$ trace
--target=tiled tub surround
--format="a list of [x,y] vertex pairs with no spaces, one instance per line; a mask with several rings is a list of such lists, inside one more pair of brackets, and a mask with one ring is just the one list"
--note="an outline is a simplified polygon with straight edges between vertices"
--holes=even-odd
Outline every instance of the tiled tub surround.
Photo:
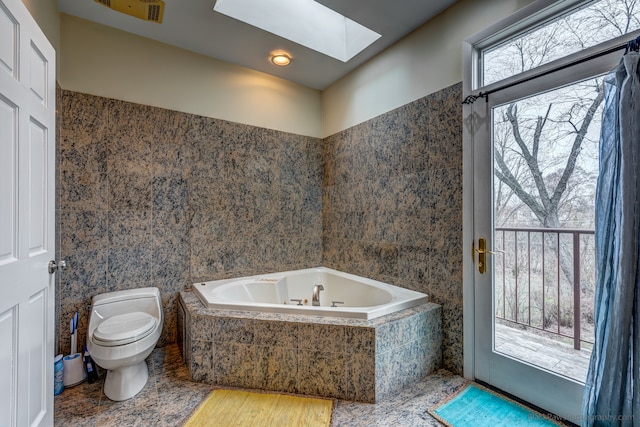
[[88,311],[92,296],[104,292],[150,286],[159,286],[163,300],[165,326],[159,345],[175,341],[177,294],[194,282],[255,274],[267,271],[284,271],[321,265],[321,140],[292,134],[95,96],[62,90],[58,106],[60,125],[57,153],[58,196],[57,215],[59,258],[67,260],[68,268],[59,274],[58,300],[60,331],[60,352],[69,353],[68,321],[77,309],[80,315],[79,346],[84,345]]
[[322,265],[428,294],[431,302],[442,305],[443,367],[462,375],[462,255],[462,129],[461,84],[456,84],[324,139],[323,144],[323,254]]
[[180,295],[178,315],[178,340],[192,380],[212,384],[322,396],[371,403],[382,400],[431,373],[441,365],[441,306],[429,303],[371,320],[349,319],[299,315],[206,309],[193,293],[182,291]]

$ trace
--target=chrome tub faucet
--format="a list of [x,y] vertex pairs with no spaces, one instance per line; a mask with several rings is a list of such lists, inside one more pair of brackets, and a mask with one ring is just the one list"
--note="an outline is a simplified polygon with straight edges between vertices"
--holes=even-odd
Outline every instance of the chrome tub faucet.
[[313,291],[312,300],[312,306],[320,306],[320,301],[319,299],[320,295],[320,291],[323,291],[324,289],[323,285],[317,283],[314,287]]

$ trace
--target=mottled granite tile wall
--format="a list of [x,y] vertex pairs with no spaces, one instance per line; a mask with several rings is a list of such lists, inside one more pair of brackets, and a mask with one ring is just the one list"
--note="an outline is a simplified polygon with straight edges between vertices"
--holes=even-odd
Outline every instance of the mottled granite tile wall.
[[103,292],[149,286],[159,286],[163,299],[165,326],[159,345],[176,340],[176,300],[178,292],[189,287],[191,282],[317,266],[321,263],[322,227],[321,208],[322,140],[63,90],[58,105],[60,128],[58,135],[58,189],[57,222],[60,255],[69,265],[60,276],[58,297],[60,353],[69,351],[68,321],[75,309],[80,312],[79,344],[84,345],[91,296]]
[[462,374],[462,150],[462,129],[461,84],[457,84],[326,138],[323,143],[323,265],[430,294],[431,301],[443,306],[443,365],[457,374]]
[[461,85],[457,84],[325,139],[323,144],[316,139],[83,94],[60,90],[58,147],[57,208],[60,258],[68,260],[69,268],[61,274],[58,290],[61,353],[68,351],[67,321],[75,310],[81,311],[80,340],[83,344],[91,296],[106,291],[154,285],[162,290],[167,319],[161,343],[175,341],[175,294],[194,281],[323,265],[428,293],[434,302],[443,305],[443,355],[446,368],[462,373],[462,160]]

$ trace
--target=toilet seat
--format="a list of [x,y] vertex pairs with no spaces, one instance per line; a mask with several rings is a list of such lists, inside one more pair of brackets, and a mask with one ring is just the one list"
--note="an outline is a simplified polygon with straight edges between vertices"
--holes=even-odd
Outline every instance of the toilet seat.
[[98,326],[93,333],[93,339],[96,344],[107,347],[113,347],[128,344],[142,339],[152,333],[157,323],[157,319],[147,313],[141,312],[133,312],[124,314],[116,315],[107,319]]

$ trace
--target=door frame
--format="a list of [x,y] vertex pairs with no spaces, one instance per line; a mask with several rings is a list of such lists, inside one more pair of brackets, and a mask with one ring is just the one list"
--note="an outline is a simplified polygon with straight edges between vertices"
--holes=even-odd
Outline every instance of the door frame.
[[[491,129],[486,128],[490,125],[486,119],[478,116],[483,110],[490,115],[485,99],[479,98],[472,104],[463,104],[462,112],[463,132],[463,325],[463,360],[464,378],[476,379],[476,364],[481,362],[475,358],[476,338],[476,298],[477,286],[474,260],[472,256],[473,243],[476,238],[475,215],[474,189],[476,173],[475,169],[474,140],[481,133],[490,135]],[[572,0],[556,2],[549,0],[539,0],[510,16],[465,40],[463,44],[463,99],[470,95],[488,91],[534,75],[541,74],[551,69],[571,62],[577,59],[597,53],[619,45],[637,36],[640,31],[636,31],[542,66],[538,68],[480,88],[478,69],[481,64],[478,49],[504,39],[528,26],[549,16],[570,8],[582,1]],[[544,86],[549,87],[559,86],[566,82],[566,75],[571,74],[573,81],[578,81],[600,73],[605,73],[613,68],[621,58],[623,52],[619,51],[591,60],[588,67],[576,67],[545,77]],[[540,80],[519,85],[520,91],[525,93],[528,89],[541,87]],[[498,92],[491,95],[493,100],[499,99],[505,95]]]
[[[473,104],[463,104],[462,112],[463,136],[463,328],[463,377],[470,379],[475,379],[475,359],[474,355],[475,343],[475,266],[472,256],[472,246],[475,238],[474,221],[474,182],[475,178],[474,161],[474,136],[478,123],[474,123],[473,117],[474,109]],[[542,66],[537,69],[482,87],[478,70],[481,64],[478,49],[485,45],[492,44],[544,19],[549,16],[569,9],[584,0],[537,0],[509,16],[466,38],[463,42],[463,76],[462,99],[482,91],[486,91],[551,68],[559,62],[566,61],[566,58]],[[478,99],[476,103],[485,103],[484,99]]]

